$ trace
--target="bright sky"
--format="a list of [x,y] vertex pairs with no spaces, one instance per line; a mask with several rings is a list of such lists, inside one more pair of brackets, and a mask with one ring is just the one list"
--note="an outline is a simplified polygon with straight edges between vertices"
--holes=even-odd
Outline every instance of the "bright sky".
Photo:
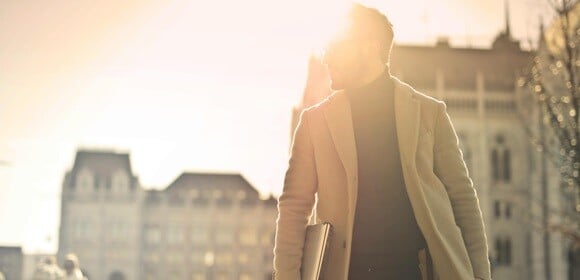
[[[61,186],[65,172],[71,168],[78,147],[104,147],[130,152],[134,170],[145,188],[165,187],[183,171],[239,171],[264,194],[279,194],[287,161],[292,106],[298,103],[304,87],[308,54],[330,26],[322,24],[337,8],[336,0],[312,1],[305,0],[281,1],[262,0],[168,1],[6,0],[0,2],[0,158],[0,244],[24,246],[26,252],[57,252]],[[449,36],[456,45],[488,46],[504,25],[504,2],[500,0],[483,1],[477,0],[362,1],[386,13],[394,24],[397,43],[432,44],[437,36]],[[543,0],[512,0],[510,4],[512,31],[517,39],[536,38],[540,13],[546,21],[550,16]]]

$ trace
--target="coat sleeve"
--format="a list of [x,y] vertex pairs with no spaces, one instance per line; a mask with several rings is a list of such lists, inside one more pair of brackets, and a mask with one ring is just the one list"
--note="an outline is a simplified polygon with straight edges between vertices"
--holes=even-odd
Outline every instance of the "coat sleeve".
[[314,155],[314,150],[310,137],[308,119],[308,111],[304,111],[301,116],[293,138],[289,165],[285,175],[283,191],[278,201],[278,215],[276,229],[276,234],[274,252],[274,279],[287,280],[285,279],[294,280],[300,279],[300,270],[305,231],[315,200],[315,195],[317,188],[317,178]]
[[434,172],[445,186],[452,205],[455,221],[461,231],[474,273],[474,277],[476,277],[487,280],[491,278],[490,267],[488,256],[488,248],[484,225],[477,195],[470,178],[460,149],[459,149],[457,136],[447,112],[445,104],[441,102],[438,108],[438,115],[435,126],[434,134],[435,138],[434,155]]

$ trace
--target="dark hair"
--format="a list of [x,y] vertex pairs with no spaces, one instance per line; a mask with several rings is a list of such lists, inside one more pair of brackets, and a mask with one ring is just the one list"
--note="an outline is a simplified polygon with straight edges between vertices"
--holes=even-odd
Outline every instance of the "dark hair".
[[387,17],[376,9],[365,6],[354,2],[349,9],[348,19],[351,26],[351,31],[354,38],[361,39],[367,39],[378,40],[384,50],[382,57],[384,63],[388,64],[393,43],[394,32],[392,24]]

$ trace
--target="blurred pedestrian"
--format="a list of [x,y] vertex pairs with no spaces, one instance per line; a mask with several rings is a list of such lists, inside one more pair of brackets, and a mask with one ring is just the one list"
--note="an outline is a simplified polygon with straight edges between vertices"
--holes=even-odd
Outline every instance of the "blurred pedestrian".
[[63,275],[63,271],[60,269],[56,263],[55,257],[50,256],[45,258],[40,262],[37,265],[33,273],[32,280],[56,280],[60,279]]
[[63,276],[60,280],[87,280],[87,278],[85,277],[80,269],[79,261],[77,256],[73,254],[68,254],[65,258],[64,264],[63,266],[65,271]]

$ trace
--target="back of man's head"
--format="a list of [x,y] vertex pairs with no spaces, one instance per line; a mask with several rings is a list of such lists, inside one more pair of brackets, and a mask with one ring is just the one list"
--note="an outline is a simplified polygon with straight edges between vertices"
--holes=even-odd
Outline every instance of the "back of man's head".
[[347,31],[352,38],[360,40],[376,40],[380,43],[381,47],[384,51],[382,58],[384,63],[388,63],[393,42],[394,34],[392,25],[388,18],[382,13],[376,9],[368,7],[358,3],[353,3],[350,8],[348,14],[348,29]]
[[70,272],[78,268],[79,268],[79,262],[78,257],[74,254],[69,254],[65,256],[64,269],[68,272]]

